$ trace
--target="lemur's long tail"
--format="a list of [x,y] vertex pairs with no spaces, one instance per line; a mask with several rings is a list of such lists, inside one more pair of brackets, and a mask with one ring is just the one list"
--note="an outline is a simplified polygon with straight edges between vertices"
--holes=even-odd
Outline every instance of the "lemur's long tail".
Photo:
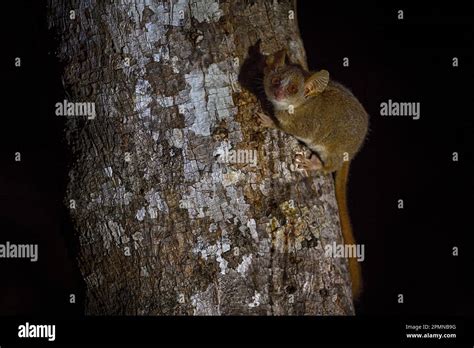
[[[350,163],[349,161],[345,161],[341,169],[336,172],[335,179],[335,185],[336,197],[339,209],[339,214],[342,233],[345,245],[355,245],[355,240],[353,234],[347,203],[347,186]],[[353,299],[357,300],[361,294],[362,288],[362,279],[361,266],[355,257],[350,257],[348,260],[352,284]]]

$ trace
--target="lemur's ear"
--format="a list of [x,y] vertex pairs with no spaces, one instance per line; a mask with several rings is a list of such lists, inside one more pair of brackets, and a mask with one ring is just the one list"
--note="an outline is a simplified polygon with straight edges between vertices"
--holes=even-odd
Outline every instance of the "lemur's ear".
[[286,56],[286,49],[282,49],[269,56],[266,59],[266,64],[268,68],[273,69],[284,65],[285,64]]
[[329,80],[329,72],[326,70],[322,70],[315,73],[310,76],[305,80],[304,89],[304,93],[305,97],[313,96],[324,91],[328,84]]

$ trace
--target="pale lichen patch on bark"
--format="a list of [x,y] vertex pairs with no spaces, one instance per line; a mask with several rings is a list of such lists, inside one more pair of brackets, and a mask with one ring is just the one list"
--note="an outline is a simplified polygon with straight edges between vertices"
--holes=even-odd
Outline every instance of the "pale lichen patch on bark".
[[[189,0],[179,0],[175,2],[157,2],[148,0],[144,3],[156,14],[156,17],[151,17],[150,19],[155,21],[161,27],[168,26],[173,26],[178,27],[183,26],[189,7]],[[144,5],[139,8],[139,12],[142,13],[144,9]]]
[[150,275],[146,266],[141,266],[140,272],[140,276],[145,277],[149,277]]
[[201,255],[202,258],[206,260],[210,257],[214,257],[219,265],[221,275],[225,275],[227,270],[228,262],[222,255],[227,252],[231,249],[230,242],[227,238],[223,238],[222,242],[218,240],[215,244],[211,244],[204,242],[202,238],[198,236],[198,244],[194,247],[193,252]]
[[255,294],[252,297],[252,302],[250,303],[248,303],[248,307],[253,308],[260,306],[261,302],[261,297],[262,297],[260,293],[256,291],[255,290]]
[[145,217],[146,211],[147,210],[143,207],[137,211],[136,215],[136,219],[139,221],[143,221]]
[[107,177],[112,177],[113,172],[112,167],[109,166],[109,167],[104,168],[104,171]]
[[134,242],[134,247],[136,250],[140,248],[143,240],[144,240],[144,238],[142,232],[138,231],[132,235],[132,239]]
[[139,79],[135,86],[135,110],[140,118],[150,117],[151,111],[150,105],[153,99],[151,95],[151,91],[152,89],[150,83],[146,80]]
[[245,176],[242,172],[238,170],[234,170],[229,168],[226,174],[225,172],[222,176],[222,184],[224,187],[232,185],[235,185],[241,181]]
[[222,16],[222,12],[219,7],[219,2],[215,0],[192,0],[191,3],[192,12],[192,17],[196,19],[199,22],[217,22],[220,18]]
[[230,66],[231,61],[226,61],[219,64],[214,63],[210,65],[206,71],[199,69],[195,69],[185,75],[186,82],[190,87],[188,94],[189,97],[188,102],[182,104],[185,118],[189,122],[190,128],[195,134],[203,136],[209,136],[216,123],[221,120],[226,120],[236,115],[237,109],[234,104],[232,97],[231,82],[228,75],[221,70],[220,66],[221,64],[224,68]]
[[166,213],[170,212],[169,211],[168,206],[165,200],[161,197],[160,192],[159,192],[154,189],[152,189],[145,193],[145,199],[148,203],[148,207],[156,208],[160,211]]
[[248,270],[252,262],[252,256],[251,254],[249,255],[243,255],[242,260],[242,262],[237,266],[236,270],[241,276],[245,277]]
[[191,296],[191,301],[193,308],[193,315],[219,315],[221,314],[219,310],[218,302],[217,300],[217,305],[215,299],[218,295],[216,294],[216,290],[214,284],[210,284],[205,291],[196,293]]
[[175,147],[178,148],[182,148],[184,143],[183,131],[180,129],[174,128],[176,129],[172,129],[166,132],[168,141]]

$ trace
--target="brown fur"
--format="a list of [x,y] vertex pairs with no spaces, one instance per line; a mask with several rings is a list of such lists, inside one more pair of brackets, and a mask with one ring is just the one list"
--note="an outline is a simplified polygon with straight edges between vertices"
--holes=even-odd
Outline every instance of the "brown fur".
[[[341,169],[336,172],[335,184],[336,188],[336,199],[338,203],[340,221],[344,242],[347,245],[355,244],[355,241],[352,230],[347,203],[346,193],[350,162],[344,162]],[[351,277],[353,298],[356,299],[360,296],[362,289],[362,277],[360,264],[356,258],[349,258],[348,264]]]

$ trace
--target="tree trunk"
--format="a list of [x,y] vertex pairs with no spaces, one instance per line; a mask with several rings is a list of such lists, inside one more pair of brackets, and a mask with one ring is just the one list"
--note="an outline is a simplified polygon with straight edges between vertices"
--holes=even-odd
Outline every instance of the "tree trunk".
[[[72,102],[95,102],[97,118],[67,117],[66,137],[74,159],[66,198],[78,243],[78,260],[86,285],[86,314],[168,315],[339,315],[354,314],[346,259],[325,257],[324,245],[342,241],[332,177],[320,175],[306,177],[294,169],[293,158],[303,148],[296,140],[276,130],[268,131],[260,128],[254,115],[262,109],[258,91],[261,57],[256,52],[272,53],[286,47],[292,60],[307,64],[292,1],[128,1],[90,1],[52,1],[49,5],[49,25],[59,36],[58,57],[64,65],[64,83]],[[251,157],[254,149],[257,155],[256,166]]]

